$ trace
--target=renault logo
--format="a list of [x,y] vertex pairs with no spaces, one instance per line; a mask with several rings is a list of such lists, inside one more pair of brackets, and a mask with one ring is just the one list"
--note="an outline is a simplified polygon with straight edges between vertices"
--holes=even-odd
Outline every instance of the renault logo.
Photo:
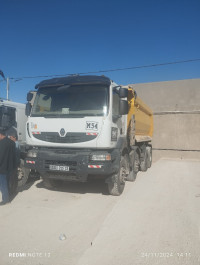
[[61,128],[60,132],[60,136],[63,137],[65,136],[65,129],[63,128]]

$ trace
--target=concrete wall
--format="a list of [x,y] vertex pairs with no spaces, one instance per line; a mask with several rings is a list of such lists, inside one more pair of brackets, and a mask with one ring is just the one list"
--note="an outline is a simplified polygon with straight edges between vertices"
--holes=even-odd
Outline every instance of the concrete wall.
[[137,84],[132,84],[138,95],[142,100],[150,106],[154,113],[154,126],[153,149],[154,161],[161,157],[195,158],[200,159],[200,79],[189,79],[187,80],[183,80],[160,82]]

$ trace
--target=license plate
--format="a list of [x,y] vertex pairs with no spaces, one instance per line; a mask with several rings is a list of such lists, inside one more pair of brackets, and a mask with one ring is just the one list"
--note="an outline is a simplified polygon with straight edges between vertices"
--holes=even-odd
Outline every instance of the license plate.
[[69,171],[69,166],[63,166],[53,165],[49,165],[49,169],[51,170],[64,171]]

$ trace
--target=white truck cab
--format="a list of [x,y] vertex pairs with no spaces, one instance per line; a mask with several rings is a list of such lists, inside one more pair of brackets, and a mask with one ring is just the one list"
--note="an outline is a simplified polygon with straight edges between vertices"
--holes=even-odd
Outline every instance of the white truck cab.
[[[29,150],[27,157],[25,161],[28,168],[37,170],[40,174],[47,186],[54,185],[56,180],[78,181],[81,182],[87,181],[89,176],[100,176],[105,179],[108,184],[110,193],[114,195],[120,195],[124,188],[125,176],[118,178],[117,188],[112,188],[116,176],[116,172],[120,172],[121,164],[121,159],[125,151],[128,147],[127,136],[127,125],[128,103],[127,99],[128,89],[121,87],[105,76],[68,76],[70,77],[56,78],[45,80],[36,85],[37,92],[32,108],[30,103],[27,103],[26,111],[28,118],[26,129],[26,140]],[[26,99],[30,102],[32,99],[32,95],[28,94]],[[127,149],[126,153],[130,152]]]

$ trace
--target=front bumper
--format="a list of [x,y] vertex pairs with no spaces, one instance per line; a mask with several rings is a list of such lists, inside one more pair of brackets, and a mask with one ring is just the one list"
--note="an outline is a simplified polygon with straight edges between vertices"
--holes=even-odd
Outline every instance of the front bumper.
[[[53,149],[46,148],[48,149],[39,149],[35,152],[37,153],[36,157],[27,157],[25,160],[25,167],[38,171],[43,178],[48,178],[64,180],[73,181],[83,182],[87,181],[88,175],[97,175],[103,178],[115,172],[119,169],[119,164],[120,158],[119,152],[116,150],[103,151],[85,150]],[[92,154],[103,153],[111,155],[111,160],[107,161],[91,161]]]

